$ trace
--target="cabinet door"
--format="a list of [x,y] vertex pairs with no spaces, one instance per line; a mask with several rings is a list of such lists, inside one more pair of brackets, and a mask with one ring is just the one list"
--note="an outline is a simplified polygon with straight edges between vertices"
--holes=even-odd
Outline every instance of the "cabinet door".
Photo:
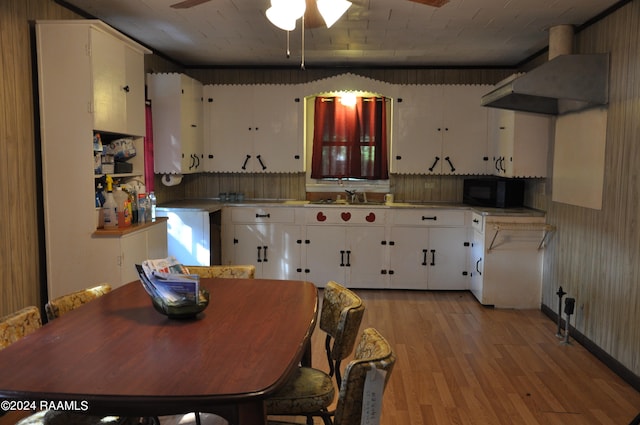
[[263,85],[255,87],[252,105],[254,109],[253,116],[254,138],[252,166],[254,172],[298,172],[304,170],[304,162],[301,157],[301,149],[303,142],[303,137],[300,119],[303,113],[303,105],[302,98],[296,95],[296,91],[293,86],[281,85]]
[[429,231],[429,264],[428,289],[433,290],[464,290],[468,289],[468,278],[464,273],[467,267],[467,249],[465,246],[467,232],[465,228],[431,228]]
[[345,250],[345,227],[341,226],[320,226],[306,225],[306,238],[310,243],[305,245],[306,249],[306,263],[309,270],[306,279],[320,287],[324,287],[328,281],[333,280],[345,285],[347,284],[346,280],[347,272]]
[[386,274],[381,271],[387,270],[386,246],[381,243],[385,240],[385,231],[384,227],[380,227],[363,226],[361,227],[351,227],[347,228],[345,245],[347,252],[345,253],[346,269],[348,270],[347,285],[353,288],[377,288],[384,287],[386,283]]
[[427,281],[429,264],[428,229],[424,228],[402,227],[393,227],[390,232],[390,240],[393,244],[389,246],[390,257],[389,261],[390,285],[391,289],[427,289]]
[[299,226],[278,224],[258,223],[260,224],[234,224],[234,255],[233,264],[252,264],[256,266],[256,278],[277,279],[290,279],[298,276],[297,270],[301,263],[301,248],[296,242],[299,237],[300,231]]
[[202,85],[197,81],[183,74],[168,73],[166,74],[148,74],[147,78],[153,114],[154,152],[154,169],[156,173],[191,173],[204,171],[203,144],[204,132],[203,128]]
[[481,106],[480,101],[481,97],[491,89],[487,86],[481,85],[448,85],[443,87],[443,93],[444,121],[443,125],[442,174],[466,175],[473,174],[483,174],[487,173],[488,141],[488,108]]
[[131,135],[142,136],[146,136],[145,97],[144,64],[144,54],[126,45],[124,49],[125,59],[125,74],[126,126],[126,134]]
[[121,277],[120,281],[122,284],[136,280],[138,280],[137,268],[134,265],[139,264],[148,259],[147,252],[147,233],[143,231],[126,234],[120,238],[121,250],[121,262],[120,266],[121,270]]
[[204,143],[203,114],[203,87],[201,83],[185,75],[181,75],[181,92],[180,96],[181,102],[180,121],[182,152],[182,173],[191,173],[203,171],[205,167],[204,160]]
[[[430,167],[440,168],[441,142],[441,135],[437,130],[442,123],[441,106],[438,101],[440,92],[433,86],[418,85],[414,86],[401,86],[398,90],[398,96],[395,103],[394,124],[391,163],[391,172],[403,174],[428,173]],[[436,168],[432,170],[436,173]]]
[[301,276],[298,270],[301,266],[302,262],[302,250],[301,245],[296,242],[300,239],[301,230],[300,226],[283,224],[270,225],[270,231],[265,233],[263,237],[264,246],[263,251],[262,272],[260,277],[270,279],[295,279]]
[[484,234],[481,232],[473,231],[473,238],[471,243],[470,268],[470,289],[478,301],[483,302],[483,280],[484,258]]
[[234,172],[249,171],[248,167],[253,166],[252,154],[255,129],[252,123],[253,118],[251,104],[253,90],[251,86],[212,85],[207,87],[206,99],[208,128],[207,135],[207,147],[211,156],[208,160],[207,171],[216,172]]
[[102,131],[125,134],[127,130],[126,123],[126,93],[125,88],[126,84],[125,49],[123,43],[111,35],[92,27],[90,31],[91,59],[93,87],[94,129]]

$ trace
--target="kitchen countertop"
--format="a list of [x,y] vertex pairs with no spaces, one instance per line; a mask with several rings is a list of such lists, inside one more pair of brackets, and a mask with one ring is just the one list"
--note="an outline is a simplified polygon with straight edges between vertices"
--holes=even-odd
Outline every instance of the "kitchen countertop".
[[356,203],[352,204],[342,203],[320,203],[302,200],[249,199],[241,202],[223,202],[215,198],[209,199],[187,199],[169,202],[158,205],[157,209],[163,211],[171,209],[179,209],[197,211],[217,212],[223,207],[254,206],[285,207],[300,206],[314,208],[390,208],[404,209],[417,208],[423,209],[428,208],[462,209],[474,211],[484,216],[545,216],[545,211],[525,207],[517,208],[497,208],[475,207],[460,203],[434,202],[399,202],[387,204],[379,203]]

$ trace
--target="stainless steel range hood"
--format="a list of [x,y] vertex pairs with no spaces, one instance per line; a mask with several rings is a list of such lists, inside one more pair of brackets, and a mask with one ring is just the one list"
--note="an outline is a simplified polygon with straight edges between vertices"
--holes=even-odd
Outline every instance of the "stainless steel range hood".
[[481,103],[483,106],[553,115],[584,109],[598,105],[608,104],[609,54],[566,54],[555,57],[542,65],[523,75],[510,78],[499,83],[494,90],[482,97]]

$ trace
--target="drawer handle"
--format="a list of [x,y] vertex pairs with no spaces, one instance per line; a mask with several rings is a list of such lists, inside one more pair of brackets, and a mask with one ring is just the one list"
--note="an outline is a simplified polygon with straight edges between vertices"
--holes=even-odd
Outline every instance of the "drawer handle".
[[424,221],[427,220],[431,220],[435,221],[437,220],[437,216],[422,216],[422,220]]
[[256,213],[256,218],[270,218],[270,214],[271,213],[263,214]]
[[473,219],[474,224],[475,223],[479,223],[479,220],[477,219]]

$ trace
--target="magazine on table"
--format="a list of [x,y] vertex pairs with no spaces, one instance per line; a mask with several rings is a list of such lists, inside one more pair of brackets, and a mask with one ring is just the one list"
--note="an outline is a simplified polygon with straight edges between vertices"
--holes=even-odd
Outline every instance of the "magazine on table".
[[172,256],[162,259],[154,259],[146,260],[140,265],[136,265],[137,270],[144,288],[151,297],[160,298],[166,303],[176,306],[187,304],[200,303],[199,276],[194,274],[189,274],[187,269]]

